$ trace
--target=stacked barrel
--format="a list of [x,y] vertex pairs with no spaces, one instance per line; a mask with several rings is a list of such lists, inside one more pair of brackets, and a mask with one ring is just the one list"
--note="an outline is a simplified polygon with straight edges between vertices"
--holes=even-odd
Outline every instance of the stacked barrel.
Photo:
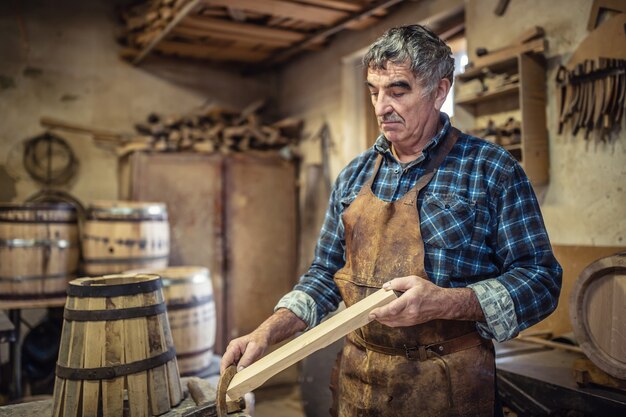
[[65,203],[29,203],[25,204],[0,204],[0,300],[8,301],[23,300],[37,300],[64,297],[68,281],[76,277],[79,265],[79,237],[77,211],[73,206]]

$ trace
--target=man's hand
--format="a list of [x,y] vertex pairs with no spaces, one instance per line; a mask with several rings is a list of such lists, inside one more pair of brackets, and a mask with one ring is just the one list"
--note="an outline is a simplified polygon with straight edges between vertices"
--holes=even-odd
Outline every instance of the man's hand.
[[427,280],[414,275],[394,279],[382,286],[387,290],[393,290],[403,292],[401,296],[385,306],[377,308],[370,313],[370,318],[391,327],[403,327],[415,325],[438,319],[484,321],[484,315],[474,291],[468,288],[442,288]]
[[221,374],[232,364],[237,364],[238,371],[248,366],[262,357],[270,345],[280,342],[288,338],[297,332],[305,329],[308,325],[288,309],[281,308],[261,324],[256,330],[249,334],[235,339],[230,342],[222,358],[220,369]]
[[263,356],[270,344],[269,339],[269,335],[263,329],[259,328],[251,333],[233,340],[228,345],[226,351],[222,358],[220,369],[220,373],[224,372],[226,368],[232,364],[237,364],[238,371],[248,366]]

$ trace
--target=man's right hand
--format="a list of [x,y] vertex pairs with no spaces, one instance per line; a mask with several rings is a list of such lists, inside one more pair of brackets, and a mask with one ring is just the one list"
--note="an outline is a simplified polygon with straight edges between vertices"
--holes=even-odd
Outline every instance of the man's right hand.
[[261,327],[249,334],[232,340],[228,345],[225,353],[222,358],[220,369],[220,373],[224,372],[226,368],[232,364],[236,364],[239,371],[261,358],[266,351],[270,344],[268,334]]
[[266,320],[255,330],[251,333],[233,340],[229,344],[222,358],[220,369],[220,373],[223,374],[226,368],[232,364],[237,364],[238,371],[250,365],[262,357],[270,345],[275,344],[287,339],[299,331],[303,331],[308,325],[288,309],[281,308]]

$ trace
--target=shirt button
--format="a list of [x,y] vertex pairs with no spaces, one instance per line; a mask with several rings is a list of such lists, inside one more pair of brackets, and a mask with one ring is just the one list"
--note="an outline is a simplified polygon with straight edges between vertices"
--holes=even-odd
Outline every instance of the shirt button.
[[450,205],[448,204],[446,204],[445,207],[446,209],[450,209]]
[[394,170],[395,173],[398,173],[399,171],[398,167],[397,169],[396,167]]

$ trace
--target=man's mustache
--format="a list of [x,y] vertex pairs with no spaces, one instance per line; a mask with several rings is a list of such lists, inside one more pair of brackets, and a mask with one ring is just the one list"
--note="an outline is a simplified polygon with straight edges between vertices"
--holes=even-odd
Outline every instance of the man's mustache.
[[386,114],[381,117],[378,118],[379,123],[388,122],[402,122],[403,120],[396,112],[392,113]]

